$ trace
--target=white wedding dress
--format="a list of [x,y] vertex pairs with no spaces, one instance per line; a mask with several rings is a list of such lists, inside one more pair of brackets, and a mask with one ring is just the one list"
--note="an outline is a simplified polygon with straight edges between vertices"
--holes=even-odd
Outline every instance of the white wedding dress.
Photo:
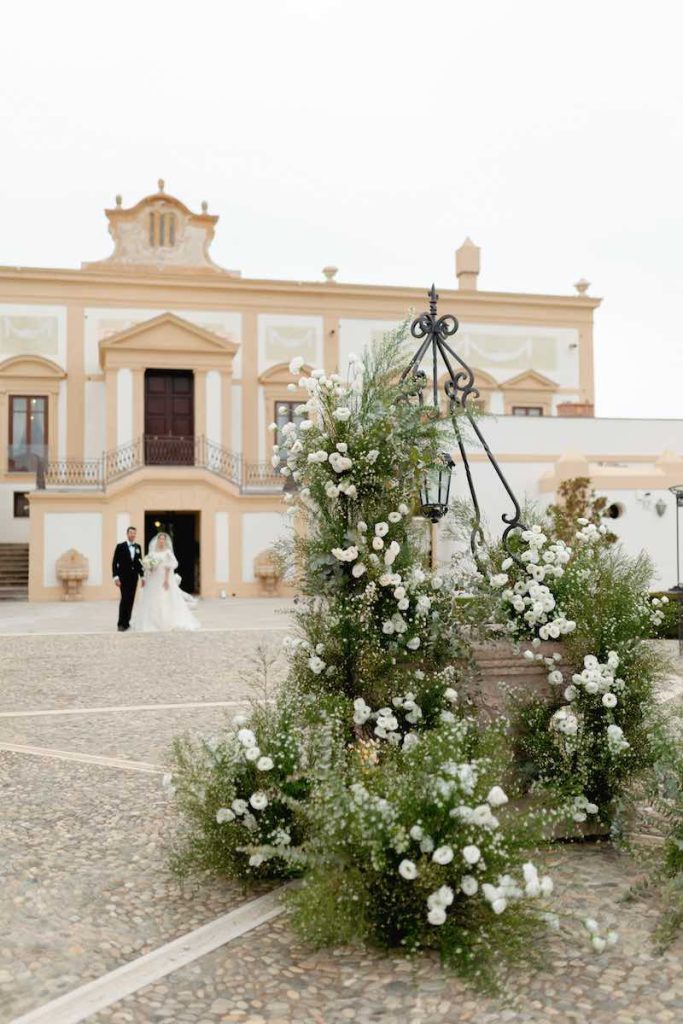
[[195,630],[200,628],[200,623],[190,609],[195,602],[193,598],[180,589],[181,578],[175,573],[178,563],[173,551],[170,539],[166,534],[166,548],[158,549],[158,535],[152,539],[149,548],[149,554],[159,561],[153,568],[145,568],[145,585],[138,592],[138,598],[131,623],[132,630],[139,632],[152,632],[178,630]]

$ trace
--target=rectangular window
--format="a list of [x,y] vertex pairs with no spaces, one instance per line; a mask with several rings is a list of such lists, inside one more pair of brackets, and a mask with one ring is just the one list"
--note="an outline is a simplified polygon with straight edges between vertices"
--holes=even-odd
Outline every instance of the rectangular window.
[[30,511],[28,492],[14,492],[13,496],[14,514],[14,518],[25,518],[29,517],[29,509]]
[[9,447],[8,468],[10,472],[35,472],[38,459],[43,459],[47,456],[48,433],[48,399],[44,396],[10,396],[9,405]]
[[283,400],[275,402],[275,410],[274,421],[277,425],[275,444],[282,444],[282,427],[287,423],[292,422],[298,425],[302,420],[306,418],[306,414],[298,415],[295,412],[296,408],[303,403],[296,401]]
[[517,416],[525,416],[538,417],[543,416],[543,408],[538,406],[512,406],[512,415]]

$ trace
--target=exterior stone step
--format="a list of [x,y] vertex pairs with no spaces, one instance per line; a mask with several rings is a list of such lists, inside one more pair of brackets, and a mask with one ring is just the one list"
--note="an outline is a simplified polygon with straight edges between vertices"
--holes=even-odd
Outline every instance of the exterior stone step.
[[28,600],[28,588],[23,586],[4,586],[0,585],[0,601],[21,601]]

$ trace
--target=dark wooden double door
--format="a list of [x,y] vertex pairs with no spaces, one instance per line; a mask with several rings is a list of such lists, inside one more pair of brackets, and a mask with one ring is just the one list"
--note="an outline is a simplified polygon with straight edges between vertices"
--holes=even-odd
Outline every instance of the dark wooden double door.
[[177,370],[147,370],[145,376],[145,464],[192,465],[195,460],[194,415],[194,379],[192,371]]

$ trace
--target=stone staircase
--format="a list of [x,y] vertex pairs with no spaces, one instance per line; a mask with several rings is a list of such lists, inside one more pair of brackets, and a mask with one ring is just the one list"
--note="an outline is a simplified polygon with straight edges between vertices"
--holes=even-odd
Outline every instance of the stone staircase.
[[0,543],[0,600],[28,600],[29,555],[29,545],[20,543]]

